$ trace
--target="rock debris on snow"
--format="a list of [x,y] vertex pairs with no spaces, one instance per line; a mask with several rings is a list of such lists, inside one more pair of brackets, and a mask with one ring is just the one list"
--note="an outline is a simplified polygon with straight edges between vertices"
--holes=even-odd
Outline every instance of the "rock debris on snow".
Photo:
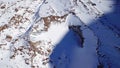
[[120,9],[119,7],[120,1],[116,0],[0,0],[0,67],[5,68],[119,68],[120,66],[119,60],[120,58],[120,30],[119,23]]

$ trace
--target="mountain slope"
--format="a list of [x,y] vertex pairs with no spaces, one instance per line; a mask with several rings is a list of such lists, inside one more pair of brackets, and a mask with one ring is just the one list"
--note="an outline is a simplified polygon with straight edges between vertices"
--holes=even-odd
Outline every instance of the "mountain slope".
[[120,42],[119,44],[120,38],[120,32],[119,21],[120,10],[119,6],[120,2],[117,0],[63,0],[3,0],[5,1],[0,0],[0,66],[3,68],[119,68],[120,66],[119,60],[120,58]]

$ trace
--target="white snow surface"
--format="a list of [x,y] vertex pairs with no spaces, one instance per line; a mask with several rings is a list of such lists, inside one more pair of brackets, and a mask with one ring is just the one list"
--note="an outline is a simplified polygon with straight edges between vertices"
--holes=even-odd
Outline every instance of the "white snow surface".
[[[120,42],[119,33],[120,33],[118,24],[117,22],[117,26],[111,20],[112,17],[107,17],[111,19],[110,20],[106,20],[102,19],[104,21],[99,21],[100,19],[99,18],[103,15],[108,14],[114,11],[112,5],[113,7],[114,3],[112,0],[81,0],[81,2],[78,1],[80,0],[0,0],[0,68],[97,68],[101,63],[104,67],[105,68],[109,68],[109,66],[112,68],[116,68],[120,67],[119,59],[120,59],[119,51],[120,45],[119,40]],[[72,30],[68,27],[73,25],[76,26],[81,26],[80,29],[82,31],[82,35],[84,39],[83,48],[81,46],[81,42],[79,36]],[[112,24],[106,24],[106,22],[110,22]],[[95,4],[91,6],[91,2]],[[76,13],[75,14],[75,15],[71,13],[72,12]],[[112,14],[116,17],[118,15]],[[23,38],[19,36],[24,35]],[[27,30],[28,28],[28,32],[27,34]],[[115,26],[110,26],[113,25]]]

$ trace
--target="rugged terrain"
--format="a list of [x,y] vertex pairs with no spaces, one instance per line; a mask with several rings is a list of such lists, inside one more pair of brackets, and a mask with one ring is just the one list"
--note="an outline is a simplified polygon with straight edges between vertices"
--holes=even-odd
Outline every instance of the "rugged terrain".
[[119,68],[120,66],[120,33],[120,19],[119,21],[120,13],[120,4],[119,0],[4,0],[0,0],[0,68]]

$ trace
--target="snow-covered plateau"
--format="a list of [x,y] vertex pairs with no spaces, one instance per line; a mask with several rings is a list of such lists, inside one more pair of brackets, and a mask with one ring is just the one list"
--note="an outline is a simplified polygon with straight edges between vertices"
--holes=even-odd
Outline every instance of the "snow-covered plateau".
[[0,0],[0,68],[120,68],[120,18],[120,0]]

